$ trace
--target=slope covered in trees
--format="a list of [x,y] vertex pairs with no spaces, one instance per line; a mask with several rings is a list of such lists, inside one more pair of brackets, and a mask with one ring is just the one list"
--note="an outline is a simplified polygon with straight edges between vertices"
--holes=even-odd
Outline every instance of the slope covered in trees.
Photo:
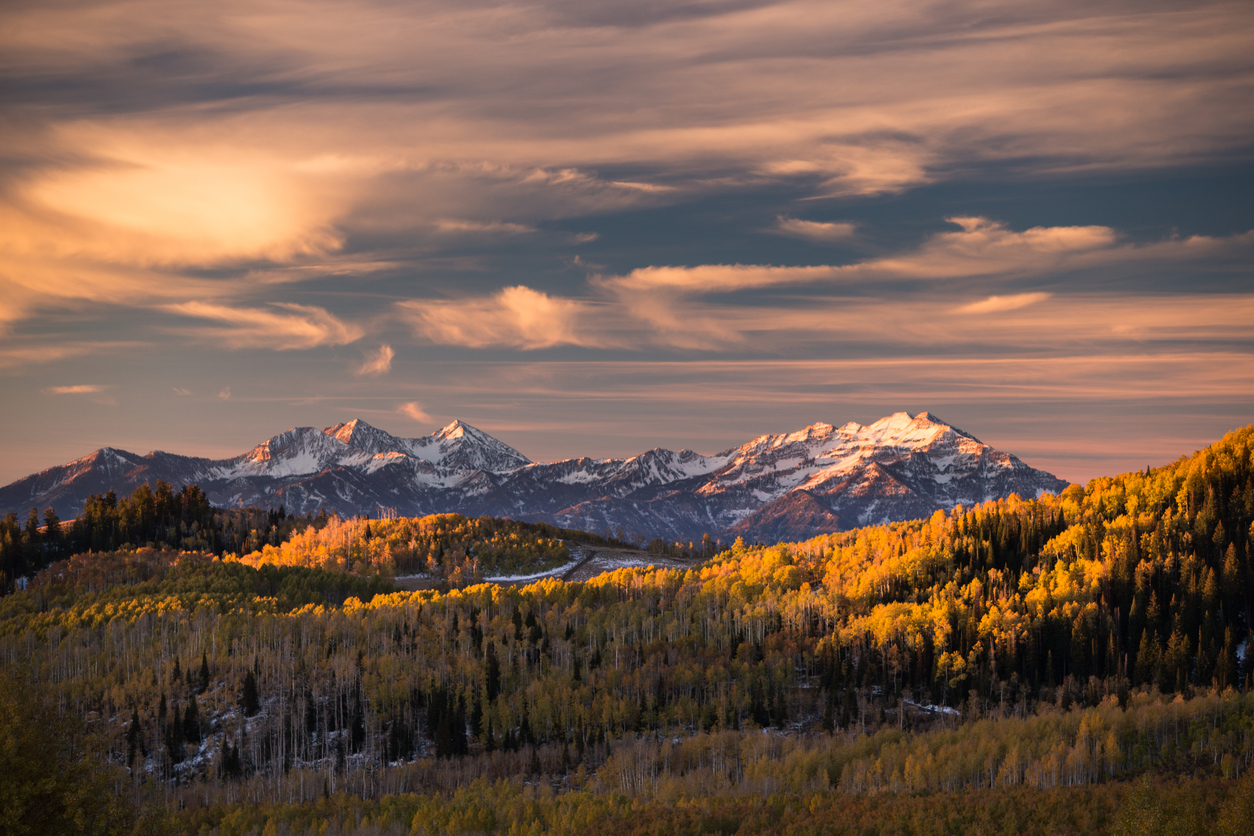
[[389,575],[423,574],[459,586],[482,581],[486,577],[533,573],[562,566],[572,559],[566,540],[603,544],[611,542],[598,535],[541,524],[481,517],[469,518],[456,514],[439,514],[418,518],[356,519],[344,521],[334,517],[328,524],[309,528],[276,545],[268,544],[240,559],[251,565],[314,566],[360,573],[379,572]]
[[345,520],[325,514],[290,516],[284,509],[214,508],[197,485],[187,485],[176,493],[169,484],[159,481],[155,490],[145,483],[122,499],[111,493],[90,496],[80,517],[64,525],[53,508],[45,509],[42,525],[37,510],[32,508],[23,528],[14,513],[0,520],[0,590],[8,591],[19,578],[27,577],[62,559],[81,554],[148,547],[237,557],[249,565],[306,566],[368,574],[422,574],[456,586],[482,581],[483,577],[542,571],[561,566],[572,558],[565,540],[575,539],[584,543],[629,545],[591,533],[563,529],[546,524],[440,514],[419,518]]
[[[242,561],[187,554],[114,554],[112,570],[89,556],[56,565],[0,604],[0,663],[60,695],[63,706],[108,731],[114,763],[127,764],[135,784],[157,784],[176,807],[224,810],[223,804],[305,802],[344,791],[364,797],[409,791],[407,831],[432,797],[440,799],[418,831],[507,830],[509,822],[472,827],[438,818],[449,799],[482,797],[477,815],[502,816],[520,804],[631,833],[623,807],[696,799],[706,806],[692,819],[658,819],[703,829],[721,815],[761,821],[763,798],[822,809],[828,794],[1025,792],[1035,806],[1061,787],[1102,787],[1143,774],[1186,774],[1221,781],[1239,778],[1254,762],[1250,642],[1252,580],[1249,556],[1254,518],[1254,427],[1167,467],[1105,479],[1036,500],[1009,499],[911,521],[768,547],[735,546],[696,570],[622,569],[578,585],[549,580],[519,589],[488,584],[405,594],[356,576],[401,555],[426,560],[440,548],[464,558],[457,531],[506,536],[507,522],[403,520],[335,523]],[[1098,830],[1116,828],[1126,792],[1105,795]],[[555,795],[519,802],[520,780],[549,787]],[[333,547],[367,556],[329,560]],[[1200,821],[1219,822],[1219,802]]]
[[53,508],[44,509],[42,526],[38,510],[32,507],[23,527],[12,512],[0,521],[0,587],[7,591],[17,579],[31,575],[61,559],[86,552],[102,552],[147,546],[204,552],[217,555],[254,552],[267,544],[278,544],[306,528],[324,526],[329,518],[324,514],[290,517],[283,508],[266,510],[254,508],[223,509],[213,507],[197,485],[188,485],[176,492],[167,482],[158,481],[155,489],[145,483],[121,499],[112,492],[89,496],[82,514],[66,525]]

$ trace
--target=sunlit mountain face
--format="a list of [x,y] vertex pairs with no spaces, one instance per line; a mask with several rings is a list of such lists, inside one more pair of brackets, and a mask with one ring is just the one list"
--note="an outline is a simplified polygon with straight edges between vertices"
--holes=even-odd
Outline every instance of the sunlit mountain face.
[[298,427],[271,438],[242,455],[223,460],[197,459],[158,451],[141,457],[112,447],[0,488],[0,512],[24,512],[28,506],[56,506],[63,516],[78,514],[89,496],[111,490],[121,496],[143,483],[197,484],[220,506],[282,507],[294,513],[338,512],[341,516],[417,515],[447,512],[541,520],[590,531],[608,531],[639,540],[699,540],[705,535],[768,541],[800,538],[882,522],[923,517],[937,511],[1017,494],[1029,498],[1063,489],[1067,482],[1029,466],[926,413],[897,413],[866,426],[817,424],[791,434],[765,436],[713,455],[657,448],[628,459],[577,458],[550,463],[533,462],[516,450],[459,420],[424,438],[397,438],[358,419],[326,428]]

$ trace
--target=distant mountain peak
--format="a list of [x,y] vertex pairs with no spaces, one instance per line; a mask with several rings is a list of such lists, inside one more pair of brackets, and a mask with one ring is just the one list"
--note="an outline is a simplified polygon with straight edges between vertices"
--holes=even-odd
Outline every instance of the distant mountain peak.
[[212,460],[155,452],[143,457],[110,447],[0,488],[0,512],[53,506],[66,518],[79,512],[88,495],[113,490],[121,496],[146,481],[165,480],[176,487],[197,482],[216,505],[283,505],[293,511],[337,510],[344,515],[385,512],[412,515],[446,512],[540,520],[597,531],[622,527],[630,534],[682,539],[743,534],[747,538],[796,537],[858,525],[928,516],[934,511],[1016,493],[1024,497],[1062,489],[1067,484],[987,445],[929,413],[895,412],[868,425],[815,423],[794,432],[764,435],[713,456],[658,447],[627,459],[576,458],[537,464],[509,445],[458,419],[429,435],[401,439],[356,418],[324,428],[294,427],[231,459]]
[[373,454],[399,452],[402,448],[401,440],[384,431],[377,428],[358,418],[349,421],[338,423],[323,430],[324,434],[339,441],[352,448]]
[[531,460],[515,449],[482,431],[460,420],[456,419],[428,438],[437,442],[443,454],[446,465],[463,470],[507,471],[531,464]]
[[478,429],[458,419],[454,420],[442,428],[434,434],[437,438],[448,439],[454,439],[468,436],[472,438],[479,439],[492,438]]

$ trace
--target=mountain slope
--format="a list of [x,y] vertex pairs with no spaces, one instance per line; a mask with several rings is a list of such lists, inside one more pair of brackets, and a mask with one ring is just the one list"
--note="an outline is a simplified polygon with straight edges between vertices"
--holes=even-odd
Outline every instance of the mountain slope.
[[109,448],[0,488],[0,513],[53,506],[66,518],[79,513],[88,495],[113,490],[121,495],[146,481],[200,485],[216,505],[286,506],[291,511],[336,510],[345,515],[390,513],[416,515],[448,511],[539,520],[595,531],[622,529],[633,536],[689,540],[705,534],[759,540],[803,537],[862,525],[927,516],[937,509],[973,504],[1014,493],[1031,497],[1061,490],[1068,483],[1035,469],[924,412],[914,416],[899,412],[868,425],[818,423],[794,433],[764,436],[711,456],[657,448],[628,459],[573,459],[550,463],[532,462],[514,448],[459,420],[426,437],[399,438],[357,419],[326,428],[298,427],[272,437],[241,456],[216,461],[155,451],[144,456]]

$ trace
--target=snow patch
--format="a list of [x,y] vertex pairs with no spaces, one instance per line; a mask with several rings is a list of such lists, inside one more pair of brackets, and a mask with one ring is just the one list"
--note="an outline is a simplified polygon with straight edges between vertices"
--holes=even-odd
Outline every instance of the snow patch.
[[537,580],[553,576],[560,576],[573,569],[578,565],[583,557],[579,557],[559,567],[535,573],[523,575],[502,575],[483,578],[484,582],[497,583],[510,583]]

